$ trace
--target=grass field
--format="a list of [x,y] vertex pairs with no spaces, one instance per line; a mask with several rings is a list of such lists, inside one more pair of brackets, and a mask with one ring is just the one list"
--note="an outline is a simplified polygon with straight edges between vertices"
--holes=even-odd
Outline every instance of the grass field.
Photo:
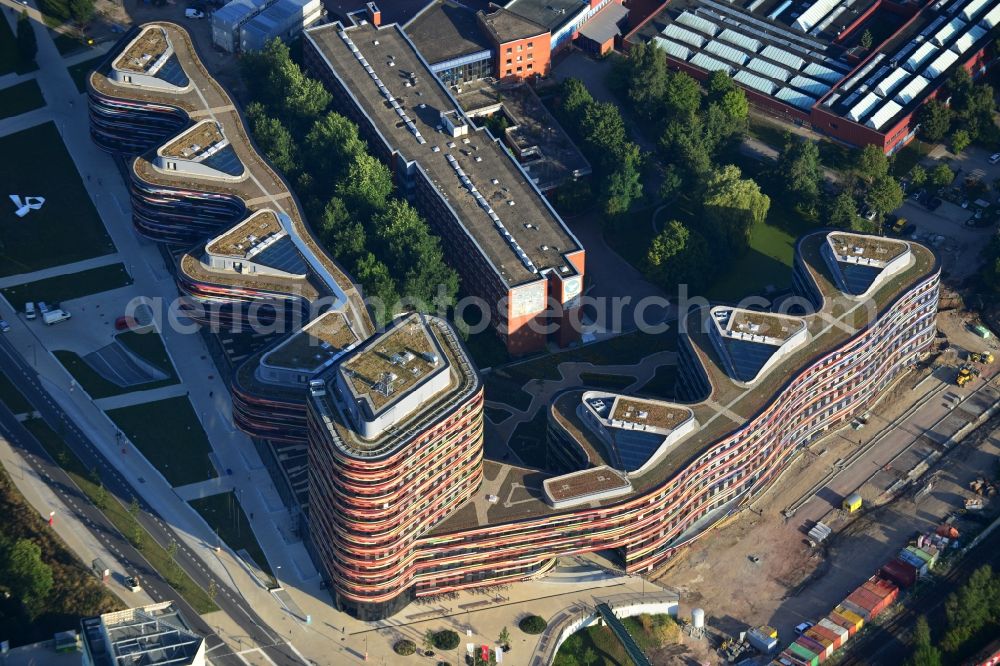
[[33,61],[25,63],[21,61],[17,48],[15,34],[5,17],[0,23],[0,75],[12,73],[22,74],[37,70],[37,64]]
[[20,309],[28,301],[43,301],[49,303],[58,303],[130,285],[132,281],[123,264],[119,263],[54,277],[5,288],[0,291],[14,307]]
[[7,192],[25,197],[40,196],[46,200],[42,208],[30,211],[23,219],[16,216],[14,205],[5,206],[0,214],[0,277],[28,272],[115,252],[115,248],[83,185],[82,180],[54,124],[50,122],[0,138],[0,154],[18,157],[0,162],[0,179]]
[[765,294],[770,290],[780,290],[788,288],[791,284],[791,269],[795,237],[778,227],[765,223],[755,226],[752,232],[750,248],[746,254],[734,262],[728,269],[708,290],[707,294],[710,299],[726,302],[736,302],[744,297],[756,294]]
[[100,55],[93,58],[80,62],[68,67],[68,71],[77,88],[80,93],[85,93],[87,89],[86,82],[87,77],[100,63],[106,56]]
[[43,107],[45,102],[37,82],[32,78],[21,83],[0,90],[0,118],[12,117]]
[[155,332],[144,333],[126,332],[118,335],[117,339],[124,345],[143,359],[169,375],[167,379],[126,387],[122,387],[106,379],[90,367],[77,353],[66,350],[54,350],[53,354],[71,374],[83,390],[92,398],[97,399],[120,395],[127,393],[154,389],[175,384],[178,380],[174,367],[167,354],[159,334]]
[[[569,637],[560,648],[553,662],[553,666],[631,666],[633,662],[627,655],[622,645],[608,626],[592,626],[577,632]],[[623,619],[622,622],[639,647],[648,655],[655,649],[676,641],[679,636],[679,626],[667,616],[641,615]],[[653,623],[660,623],[659,627]]]
[[0,373],[0,402],[5,403],[8,408],[15,414],[25,413],[32,410],[31,405],[6,375]]
[[273,577],[273,572],[251,528],[250,523],[241,505],[232,491],[189,501],[192,506],[218,534],[219,538],[235,551],[246,549],[257,566]]
[[143,530],[141,539],[135,540],[137,523],[124,505],[100,487],[95,481],[92,474],[59,436],[42,420],[25,421],[25,426],[39,441],[52,457],[67,473],[81,490],[105,515],[118,530],[129,539],[155,570],[199,613],[208,613],[219,610],[207,593],[200,587],[173,561],[168,552]]
[[216,477],[217,473],[209,458],[211,447],[208,439],[187,396],[163,400],[111,410],[107,414],[136,447],[163,475],[172,486],[180,486]]

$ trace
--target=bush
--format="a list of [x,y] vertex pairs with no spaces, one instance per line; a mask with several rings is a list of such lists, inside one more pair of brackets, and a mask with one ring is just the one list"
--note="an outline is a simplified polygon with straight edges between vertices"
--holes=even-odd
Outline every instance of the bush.
[[442,630],[434,634],[433,644],[438,650],[447,651],[455,650],[459,645],[461,641],[458,633],[451,630]]
[[529,615],[521,620],[519,623],[519,628],[524,632],[528,634],[540,634],[547,628],[547,621],[536,615]]
[[413,655],[416,651],[416,644],[412,641],[407,639],[403,639],[394,643],[393,649],[396,654],[403,656]]

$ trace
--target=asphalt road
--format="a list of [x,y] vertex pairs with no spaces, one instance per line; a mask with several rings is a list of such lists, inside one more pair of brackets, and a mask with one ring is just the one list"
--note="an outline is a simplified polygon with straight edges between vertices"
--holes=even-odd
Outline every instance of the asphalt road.
[[[133,488],[108,462],[93,444],[41,387],[37,375],[6,340],[0,337],[0,371],[10,379],[54,431],[61,433],[65,441],[88,469],[97,469],[108,492],[127,506],[135,499],[141,508],[138,519],[147,532],[163,547],[174,541],[178,544],[177,561],[187,574],[205,590],[213,580],[218,591],[214,602],[235,621],[245,633],[272,661],[280,666],[304,664],[290,646],[279,638],[224,582],[209,572],[202,563],[180,540]],[[131,573],[138,575],[145,590],[157,601],[172,600],[195,631],[207,638],[206,655],[217,664],[244,664],[199,615],[162,577],[90,501],[6,407],[0,402],[0,432],[61,497],[81,522],[113,551],[119,554]]]

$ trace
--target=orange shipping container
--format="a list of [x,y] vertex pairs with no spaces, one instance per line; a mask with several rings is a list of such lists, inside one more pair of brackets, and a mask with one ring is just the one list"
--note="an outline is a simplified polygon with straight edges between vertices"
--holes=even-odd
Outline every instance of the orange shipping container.
[[822,620],[811,629],[816,632],[816,634],[824,637],[831,641],[834,649],[835,650],[839,649],[843,644],[840,631],[834,631],[822,625]]
[[829,621],[843,628],[848,631],[849,636],[853,636],[857,631],[859,627],[856,623],[850,620],[837,611],[833,611],[827,616]]
[[859,615],[850,609],[842,606],[836,606],[835,612],[849,621],[855,626],[855,631],[860,630],[864,624],[864,620],[863,616]]
[[836,643],[836,638],[827,632],[821,631],[815,626],[805,632],[805,635],[819,643],[826,648],[826,652],[825,656],[829,656],[839,647]]

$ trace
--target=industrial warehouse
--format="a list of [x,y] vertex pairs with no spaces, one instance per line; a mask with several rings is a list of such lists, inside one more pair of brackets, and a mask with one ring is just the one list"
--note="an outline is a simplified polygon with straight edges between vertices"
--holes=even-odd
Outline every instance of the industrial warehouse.
[[[882,2],[878,0],[821,0],[799,3],[788,0],[751,0],[731,4],[707,0],[671,2],[628,34],[627,43],[650,42],[663,50],[671,65],[704,80],[713,71],[724,71],[746,90],[749,99],[758,107],[855,146],[874,145],[891,154],[912,140],[917,128],[916,111],[933,97],[957,67],[964,67],[975,77],[985,69],[992,30],[1000,20],[1000,2],[985,0],[941,0],[924,4]],[[862,44],[864,35],[873,42],[867,49]]]

